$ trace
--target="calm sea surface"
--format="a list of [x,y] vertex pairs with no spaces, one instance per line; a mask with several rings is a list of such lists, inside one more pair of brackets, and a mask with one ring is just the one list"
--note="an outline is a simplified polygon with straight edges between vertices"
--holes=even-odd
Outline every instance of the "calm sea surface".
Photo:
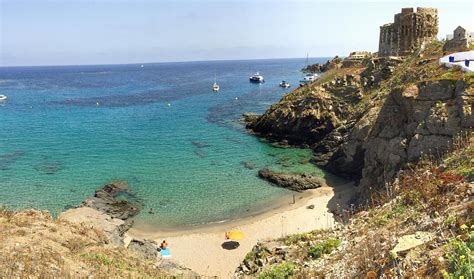
[[[301,77],[300,69],[306,64],[304,59],[168,63],[136,65],[77,66],[0,68],[0,93],[8,96],[7,102],[0,103],[0,204],[13,208],[37,208],[50,210],[55,215],[69,206],[74,206],[93,194],[95,189],[110,181],[117,180],[127,181],[137,197],[143,200],[145,208],[137,219],[153,225],[165,227],[188,226],[221,221],[264,208],[277,199],[289,194],[287,190],[274,187],[256,177],[258,169],[265,166],[286,171],[308,171],[323,176],[322,172],[307,162],[311,151],[302,149],[277,149],[246,133],[239,119],[245,111],[262,112],[292,89],[281,89],[277,84],[284,78],[295,87]],[[264,84],[250,84],[247,77],[259,70],[266,80]],[[222,90],[217,95],[211,91],[215,72]],[[243,165],[248,162],[256,167],[250,170]],[[147,214],[149,207],[155,208],[156,214]],[[324,62],[326,59],[312,59],[311,63]]]

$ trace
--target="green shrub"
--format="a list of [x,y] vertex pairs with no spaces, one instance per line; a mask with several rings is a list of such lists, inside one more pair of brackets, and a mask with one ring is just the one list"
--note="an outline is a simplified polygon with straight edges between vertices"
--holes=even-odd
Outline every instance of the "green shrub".
[[452,215],[449,215],[446,219],[444,223],[449,226],[453,226],[456,222],[456,217]]
[[338,247],[340,243],[340,240],[336,239],[328,239],[323,242],[318,244],[311,247],[310,248],[308,254],[312,259],[317,259],[321,257],[322,255],[331,253],[334,249]]
[[449,246],[449,251],[446,256],[448,260],[449,264],[449,272],[444,272],[443,275],[444,278],[471,278],[474,271],[474,226],[469,227],[465,225],[461,226],[463,234],[458,236],[450,241]]
[[113,263],[113,259],[111,258],[107,255],[103,253],[99,253],[87,252],[89,253],[84,253],[83,256],[88,259],[96,262],[102,265],[110,265]]
[[296,244],[302,241],[303,242],[310,240],[312,236],[311,233],[297,233],[299,234],[294,234],[289,236],[285,239],[284,240],[285,245],[289,245]]
[[264,271],[263,272],[259,274],[259,279],[275,279],[275,278],[279,279],[288,278],[293,275],[294,275],[295,269],[296,267],[294,263],[284,261],[268,270]]

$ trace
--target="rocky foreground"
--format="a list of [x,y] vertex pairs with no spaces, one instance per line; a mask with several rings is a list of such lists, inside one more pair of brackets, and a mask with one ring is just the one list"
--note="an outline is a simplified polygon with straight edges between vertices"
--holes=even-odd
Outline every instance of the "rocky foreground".
[[195,273],[169,260],[162,260],[159,251],[159,246],[155,241],[146,239],[134,239],[128,236],[127,232],[133,224],[132,218],[140,212],[142,205],[129,189],[127,183],[116,181],[97,189],[94,196],[87,199],[78,206],[61,213],[58,219],[54,220],[48,212],[35,210],[29,210],[14,212],[0,208],[0,259],[0,278],[22,277],[35,278],[84,278],[92,276],[96,278],[158,278],[178,276],[182,276],[191,278],[196,277]]

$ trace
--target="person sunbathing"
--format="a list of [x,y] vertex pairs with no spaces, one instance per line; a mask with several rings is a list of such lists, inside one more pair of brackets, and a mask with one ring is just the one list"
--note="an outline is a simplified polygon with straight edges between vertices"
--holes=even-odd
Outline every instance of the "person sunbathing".
[[161,244],[160,248],[164,250],[166,250],[168,246],[168,244],[164,239],[163,242]]

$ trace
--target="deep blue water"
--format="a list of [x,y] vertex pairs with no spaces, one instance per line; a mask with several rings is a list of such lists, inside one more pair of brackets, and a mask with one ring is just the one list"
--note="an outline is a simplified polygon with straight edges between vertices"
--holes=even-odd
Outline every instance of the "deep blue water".
[[[145,202],[145,209],[137,219],[162,227],[187,226],[224,220],[267,207],[274,201],[290,192],[274,187],[256,177],[258,169],[264,166],[287,171],[309,171],[323,176],[320,170],[305,162],[311,151],[302,149],[278,149],[246,133],[239,119],[245,111],[262,112],[292,89],[281,89],[277,84],[284,78],[295,87],[301,77],[300,69],[304,66],[305,59],[267,60],[196,62],[130,65],[32,67],[16,67],[0,68],[0,93],[8,96],[8,100],[0,104],[0,204],[15,208],[33,207],[50,210],[54,214],[61,212],[65,207],[78,204],[105,183],[114,180],[126,180],[136,195]],[[251,84],[247,78],[257,70],[264,75],[266,82],[262,84]],[[217,95],[211,91],[215,72],[222,90]],[[245,169],[243,161],[250,161],[256,169]],[[152,206],[157,213],[151,216],[145,212]],[[312,64],[326,59],[312,59]]]

